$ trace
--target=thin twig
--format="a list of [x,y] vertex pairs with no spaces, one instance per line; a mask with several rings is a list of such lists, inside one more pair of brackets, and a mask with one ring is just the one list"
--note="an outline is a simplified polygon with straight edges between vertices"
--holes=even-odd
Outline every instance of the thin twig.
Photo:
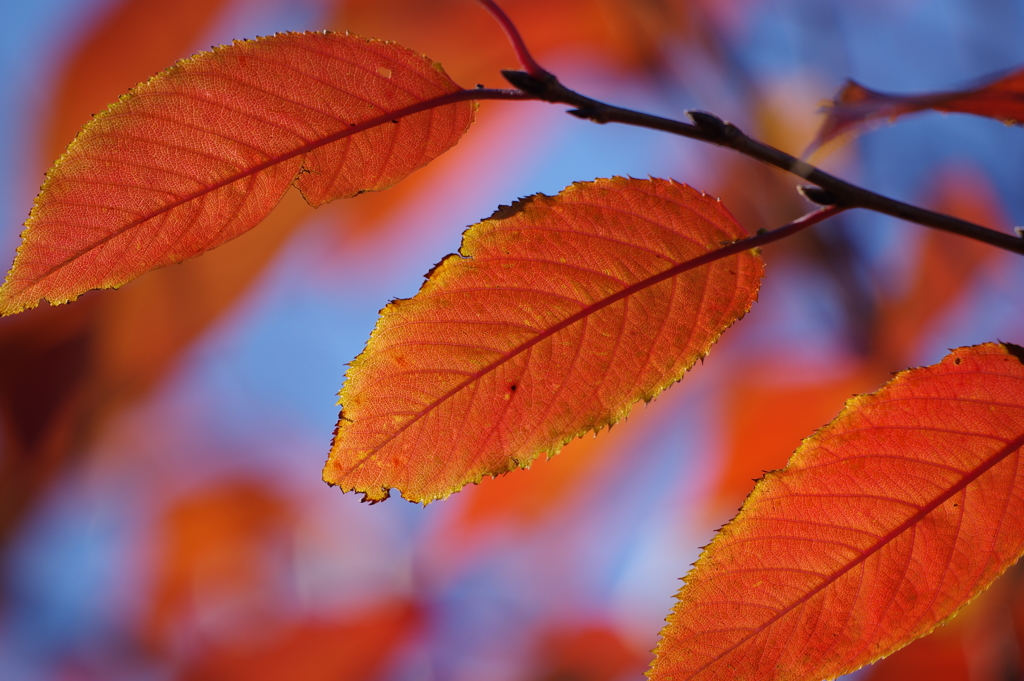
[[[845,205],[830,205],[824,206],[801,217],[785,225],[770,231],[763,230],[752,236],[737,241],[722,248],[695,259],[691,263],[703,264],[752,248],[757,248],[785,238],[834,216],[848,209]],[[706,262],[702,258],[710,258]]]
[[521,66],[525,72],[540,80],[553,79],[553,75],[537,63],[532,56],[514,24],[504,11],[492,0],[477,0],[487,10],[498,23],[505,33]]
[[668,132],[730,149],[800,177],[823,189],[845,208],[863,208],[977,240],[1024,256],[1024,238],[995,230],[947,215],[901,202],[844,181],[796,157],[749,137],[734,125],[708,113],[696,111],[688,112],[694,125],[610,105],[587,97],[567,88],[549,73],[542,79],[521,71],[502,71],[507,80],[522,91],[539,100],[573,106],[569,113],[577,117],[600,123],[614,122]]

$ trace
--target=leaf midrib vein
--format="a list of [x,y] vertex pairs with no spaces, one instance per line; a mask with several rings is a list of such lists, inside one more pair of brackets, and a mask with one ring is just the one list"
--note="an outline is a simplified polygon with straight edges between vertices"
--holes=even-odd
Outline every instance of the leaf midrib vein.
[[882,536],[872,547],[840,569],[832,573],[824,580],[767,621],[751,631],[751,633],[721,652],[715,654],[713,658],[691,674],[691,678],[722,659],[755,636],[766,630],[783,617],[794,611],[855,567],[861,564],[901,534],[914,526],[943,503],[1000,462],[1007,456],[1024,445],[1024,433],[997,451],[945,492],[939,495],[887,534]]
[[348,468],[344,475],[350,475],[374,455],[439,405],[506,362],[544,340],[589,316],[635,293],[689,270],[728,256],[719,256],[717,251],[713,250],[690,260],[680,263],[636,283],[585,307],[574,314],[540,332],[532,338],[511,349],[506,355],[497,359],[474,373],[474,376],[445,392],[423,410],[422,414],[402,425],[388,438],[369,449],[369,453]]
[[27,283],[19,292],[39,282],[70,263],[102,246],[123,233],[147,221],[169,212],[178,207],[208,195],[231,184],[285,162],[294,159],[321,147],[385,123],[391,120],[431,109],[471,100],[472,90],[460,90],[449,94],[463,96],[467,99],[458,99],[440,104],[434,104],[427,100],[348,127],[263,162],[188,195],[166,205],[146,216],[132,221],[115,230],[97,241],[85,250],[54,265],[31,280],[19,280]]

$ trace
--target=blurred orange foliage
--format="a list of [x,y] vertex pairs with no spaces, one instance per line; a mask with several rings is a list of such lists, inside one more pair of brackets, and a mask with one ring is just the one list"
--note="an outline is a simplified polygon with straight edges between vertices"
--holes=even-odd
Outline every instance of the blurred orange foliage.
[[181,681],[343,681],[361,681],[378,677],[385,669],[399,647],[418,625],[419,618],[416,608],[408,603],[382,603],[369,611],[351,614],[341,621],[304,621],[259,641],[210,646],[196,662],[177,677]]
[[290,558],[294,520],[291,505],[263,485],[237,480],[185,497],[169,508],[152,536],[157,541],[153,595],[144,630],[150,648],[158,651],[170,648],[178,630],[195,630],[217,638],[259,639],[267,634],[268,618],[272,621],[280,604],[273,601],[275,589]]
[[567,628],[550,631],[541,640],[541,649],[538,654],[540,671],[534,681],[614,681],[641,675],[647,666],[647,657],[639,655],[622,641],[621,637],[609,626],[591,625],[579,628]]

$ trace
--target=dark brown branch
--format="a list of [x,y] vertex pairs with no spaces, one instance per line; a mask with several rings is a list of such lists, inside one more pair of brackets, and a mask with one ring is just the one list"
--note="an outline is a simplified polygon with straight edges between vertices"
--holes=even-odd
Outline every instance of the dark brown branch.
[[1024,256],[1024,238],[901,202],[844,181],[796,157],[749,137],[734,125],[706,112],[695,111],[687,112],[694,124],[687,123],[617,107],[586,97],[565,87],[553,76],[537,78],[523,71],[502,71],[507,80],[522,91],[539,100],[573,106],[569,113],[577,117],[600,123],[614,122],[668,132],[730,149],[800,177],[817,186],[844,208],[863,208],[977,240]]

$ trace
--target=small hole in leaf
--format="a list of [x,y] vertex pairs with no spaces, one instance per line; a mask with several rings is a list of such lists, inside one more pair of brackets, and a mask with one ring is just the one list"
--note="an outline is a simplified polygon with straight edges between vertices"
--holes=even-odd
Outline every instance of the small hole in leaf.
[[516,391],[518,387],[517,384],[511,384],[509,390],[510,388],[510,391],[514,392]]
[[378,66],[376,70],[379,75],[385,78],[391,78],[392,74],[391,69],[382,66]]
[[955,366],[956,365],[960,365],[961,364],[961,360],[960,358],[956,358],[954,361]]

